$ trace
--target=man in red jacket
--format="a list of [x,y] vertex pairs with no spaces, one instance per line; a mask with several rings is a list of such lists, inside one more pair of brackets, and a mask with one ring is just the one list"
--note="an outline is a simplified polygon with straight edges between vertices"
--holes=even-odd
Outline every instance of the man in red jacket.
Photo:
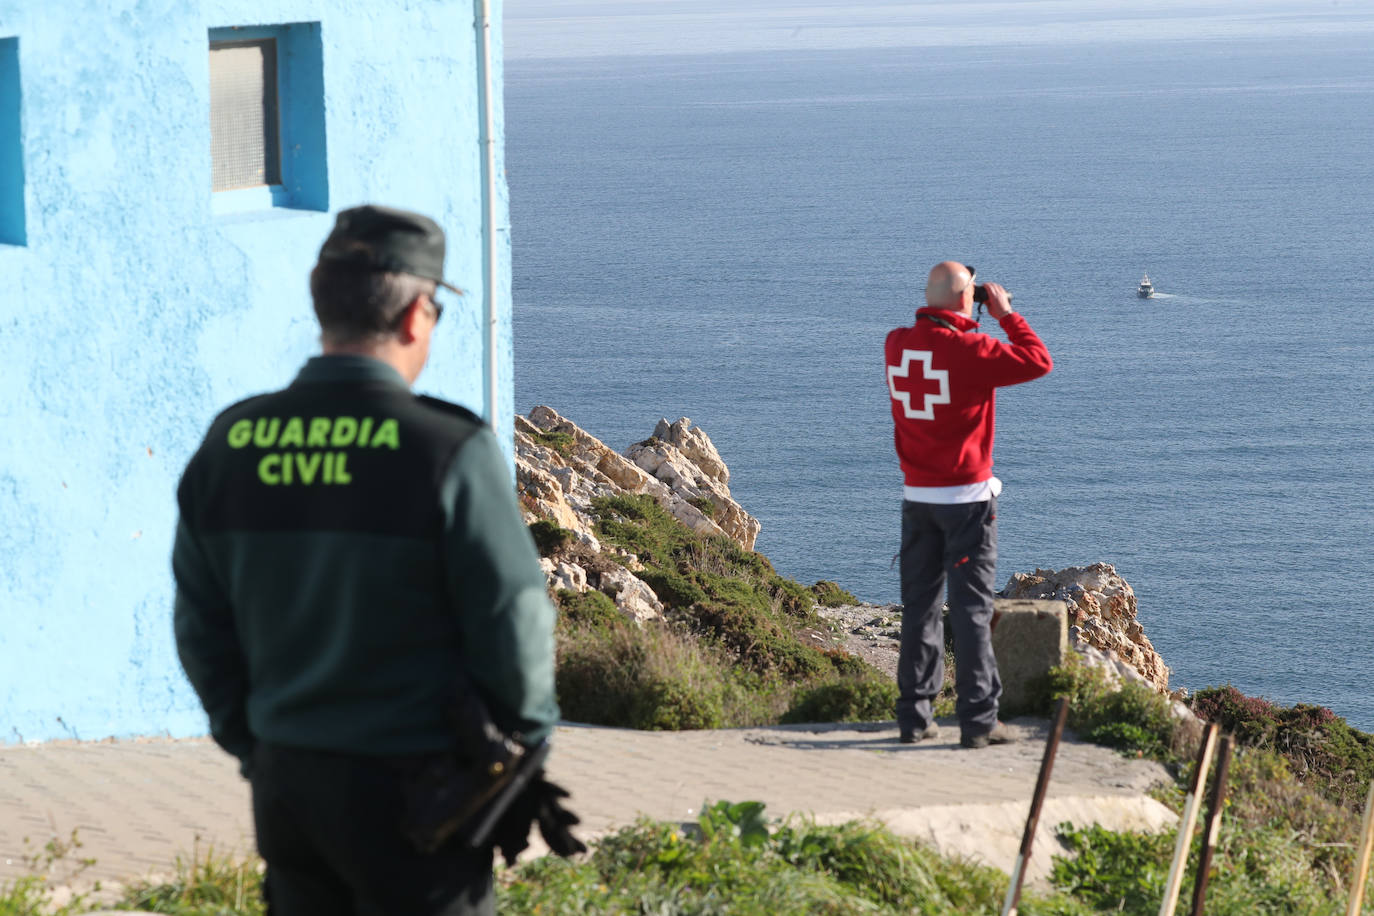
[[890,331],[885,346],[888,382],[895,427],[895,442],[905,482],[902,518],[901,595],[904,606],[899,663],[897,716],[901,741],[907,743],[938,736],[931,705],[942,687],[944,668],[942,601],[946,581],[955,648],[957,709],[963,747],[978,748],[1011,740],[1008,730],[997,719],[1001,684],[991,643],[996,557],[996,506],[1002,483],[992,473],[996,387],[1023,383],[1047,374],[1053,365],[1047,348],[1020,315],[1012,310],[1006,289],[995,283],[985,284],[988,314],[998,320],[1010,344],[976,332],[979,323],[973,319],[974,269],[948,260],[932,268],[925,291],[927,306],[918,310],[914,325]]

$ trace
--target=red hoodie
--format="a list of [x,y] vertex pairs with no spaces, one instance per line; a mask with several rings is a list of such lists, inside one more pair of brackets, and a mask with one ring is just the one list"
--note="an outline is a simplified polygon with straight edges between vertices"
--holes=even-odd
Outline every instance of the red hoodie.
[[[1047,348],[1019,313],[1012,312],[999,320],[1011,344],[972,331],[978,323],[956,311],[927,307],[918,310],[915,325],[890,331],[885,344],[888,383],[895,428],[895,444],[907,486],[936,487],[980,483],[992,477],[996,387],[1014,385],[1044,376],[1053,368]],[[944,321],[958,330],[951,330],[923,315]]]

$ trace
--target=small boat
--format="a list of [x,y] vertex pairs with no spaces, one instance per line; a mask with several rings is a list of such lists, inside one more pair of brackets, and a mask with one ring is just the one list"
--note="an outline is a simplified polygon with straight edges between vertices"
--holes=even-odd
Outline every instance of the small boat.
[[1136,291],[1139,298],[1146,299],[1153,297],[1155,290],[1146,272]]

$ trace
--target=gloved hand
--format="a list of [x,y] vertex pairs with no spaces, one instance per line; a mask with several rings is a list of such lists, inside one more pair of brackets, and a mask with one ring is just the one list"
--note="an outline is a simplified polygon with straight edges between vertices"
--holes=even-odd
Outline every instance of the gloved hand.
[[570,828],[580,822],[580,818],[561,804],[561,800],[570,797],[568,792],[560,786],[541,777],[531,788],[539,793],[538,822],[541,836],[554,853],[564,858],[587,851],[587,847],[573,835]]
[[570,828],[580,822],[579,818],[561,804],[561,800],[570,797],[568,791],[546,779],[542,771],[532,779],[523,793],[513,801],[492,832],[492,841],[500,850],[508,866],[513,866],[519,853],[528,847],[529,829],[537,822],[542,836],[552,852],[564,858],[587,850],[586,846],[572,834]]

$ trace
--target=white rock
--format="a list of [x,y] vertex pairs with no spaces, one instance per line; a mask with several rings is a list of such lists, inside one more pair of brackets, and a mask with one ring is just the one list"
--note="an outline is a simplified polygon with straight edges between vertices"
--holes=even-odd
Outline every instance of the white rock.
[[693,463],[709,476],[723,485],[728,485],[729,471],[710,438],[700,428],[692,429],[690,419],[683,417],[670,425],[665,418],[660,420],[653,433],[654,437],[674,445]]
[[586,591],[588,586],[586,571],[579,565],[566,562],[559,562],[551,578],[552,582],[552,587],[556,590],[564,589],[580,593]]
[[650,586],[624,568],[616,567],[600,574],[600,589],[613,592],[616,605],[623,613],[639,622],[661,618],[665,609]]

